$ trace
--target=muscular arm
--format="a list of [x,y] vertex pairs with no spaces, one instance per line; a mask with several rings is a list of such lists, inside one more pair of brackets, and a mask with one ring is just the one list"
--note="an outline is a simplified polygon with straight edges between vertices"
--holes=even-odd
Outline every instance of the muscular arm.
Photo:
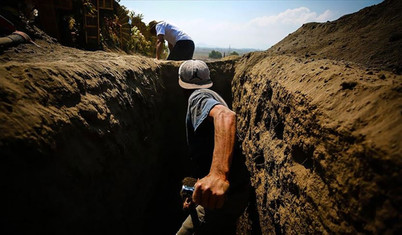
[[234,112],[222,105],[216,105],[211,110],[208,117],[213,120],[215,132],[213,157],[209,174],[196,183],[193,198],[194,202],[210,209],[221,208],[224,202],[225,194],[229,187],[228,175],[229,175],[235,141],[236,125],[236,116]]
[[158,59],[159,61],[161,53],[163,49],[164,39],[164,35],[160,34],[156,37],[159,37],[157,38],[156,47],[156,59]]

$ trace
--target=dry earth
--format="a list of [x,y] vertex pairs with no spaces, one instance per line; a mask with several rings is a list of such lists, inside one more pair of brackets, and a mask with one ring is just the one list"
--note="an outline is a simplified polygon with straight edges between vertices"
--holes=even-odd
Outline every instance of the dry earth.
[[[103,52],[89,52],[66,47],[48,41],[38,40],[41,49],[27,43],[7,50],[0,55],[0,166],[2,191],[4,200],[0,203],[2,209],[0,233],[11,234],[42,233],[74,234],[78,233],[123,234],[148,234],[150,229],[156,233],[175,233],[183,220],[179,192],[182,178],[188,174],[184,122],[186,103],[183,93],[177,84],[178,62],[159,62],[145,57]],[[210,62],[211,75],[215,77],[220,73],[219,80],[214,79],[216,89],[231,104],[230,84],[233,77],[235,60]]]
[[[237,59],[208,62],[216,89],[238,114],[238,135],[250,174],[253,190],[249,208],[239,222],[238,234],[305,233],[395,233],[401,230],[402,193],[401,126],[402,107],[401,46],[401,1],[390,0],[333,22],[305,25],[266,52],[252,53]],[[26,44],[6,50],[0,54],[0,183],[4,200],[0,204],[0,233],[11,234],[39,233],[82,234],[94,233],[147,234],[150,228],[156,233],[174,233],[181,222],[179,191],[181,178],[188,173],[186,158],[184,130],[185,101],[176,80],[179,62],[158,62],[148,58],[103,52],[90,52],[64,47],[50,41],[37,41],[41,48]]]
[[240,117],[238,130],[256,194],[261,227],[264,234],[274,231],[278,233],[301,233],[330,232],[343,233],[395,231],[400,228],[401,183],[402,179],[401,170],[402,165],[400,143],[402,130],[401,126],[402,76],[385,71],[369,72],[359,67],[331,60],[312,60],[286,56],[265,57],[250,67],[250,64],[258,54],[240,60],[233,83],[234,91],[234,109]]
[[236,66],[235,76],[232,84],[234,109],[239,116],[238,129],[256,197],[255,208],[243,217],[250,224],[238,226],[241,232],[246,233],[254,222],[259,224],[263,234],[274,233],[298,234],[311,233],[396,233],[401,232],[402,192],[402,163],[401,154],[402,126],[402,78],[400,74],[402,62],[402,1],[386,1],[378,5],[364,9],[357,13],[343,17],[334,22],[306,24],[267,51],[243,56]]
[[[158,192],[170,184],[172,189],[165,197],[172,202],[165,206],[165,210],[180,216],[179,200],[173,192],[179,187],[181,178],[161,179],[165,167],[173,171],[171,159],[180,167],[180,156],[184,156],[182,148],[174,148],[184,144],[184,139],[167,137],[164,133],[172,130],[163,127],[169,122],[180,122],[163,116],[172,117],[171,110],[161,111],[161,106],[173,106],[167,101],[170,96],[164,92],[163,81],[159,76],[160,68],[152,59],[136,56],[124,56],[112,53],[98,52],[88,52],[39,41],[40,48],[30,45],[21,45],[4,52],[0,58],[0,100],[0,140],[2,200],[1,234],[50,233],[66,234],[111,233],[123,234],[131,232],[141,234],[154,223],[152,219],[160,208]],[[179,222],[169,221],[171,225],[163,221],[160,226],[167,230],[176,229]],[[178,132],[185,132],[182,127]]]

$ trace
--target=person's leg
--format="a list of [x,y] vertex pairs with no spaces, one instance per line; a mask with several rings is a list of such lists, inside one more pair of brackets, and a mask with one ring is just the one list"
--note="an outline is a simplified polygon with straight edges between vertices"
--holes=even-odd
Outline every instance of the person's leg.
[[235,235],[236,227],[236,218],[230,214],[226,214],[223,210],[206,210],[201,206],[197,206],[196,210],[198,218],[190,214],[183,223],[179,231],[175,234],[180,235],[190,235],[194,234],[201,235],[223,235]]
[[170,53],[167,59],[168,60],[188,60],[192,59],[194,52],[195,49],[194,42],[190,40],[181,40],[183,41],[178,41],[171,52]]
[[229,195],[222,208],[214,210],[205,210],[204,222],[196,234],[199,235],[214,235],[212,234],[221,235],[236,235],[236,226],[237,220],[244,211],[247,206],[248,202],[248,195],[249,193],[247,189]]
[[198,235],[212,235],[217,234],[222,235],[232,235],[236,234],[236,223],[238,218],[244,211],[247,205],[248,201],[248,191],[246,187],[244,190],[229,195],[227,200],[224,205],[223,208],[215,210],[206,210],[201,206],[197,206],[198,224],[196,227],[194,224],[194,216],[189,215],[184,222],[182,226],[177,234],[182,235],[192,234],[194,233]]
[[190,214],[183,223],[181,227],[177,233],[177,235],[188,235],[192,234],[204,223],[205,211],[203,207],[201,206],[197,206],[195,209],[193,206],[193,210],[195,211],[191,211]]
[[169,57],[168,55],[167,60],[172,60],[177,61],[178,56],[177,43],[173,48],[171,52],[170,50]]
[[194,42],[190,40],[184,41],[185,43],[184,47],[187,49],[183,50],[183,55],[182,60],[191,60],[193,58],[195,47]]

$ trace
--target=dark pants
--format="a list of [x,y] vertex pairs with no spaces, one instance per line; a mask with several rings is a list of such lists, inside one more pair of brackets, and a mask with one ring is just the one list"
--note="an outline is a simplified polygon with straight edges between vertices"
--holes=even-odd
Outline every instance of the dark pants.
[[190,215],[186,219],[177,233],[177,235],[190,235],[194,234],[201,235],[236,235],[236,224],[237,220],[243,213],[248,204],[249,188],[248,186],[243,189],[228,196],[226,201],[221,209],[211,210],[207,210],[199,205],[195,208],[198,218],[197,226],[195,226],[193,219],[197,219],[197,218]]
[[194,47],[194,42],[191,40],[179,40],[181,41],[177,41],[173,49],[170,53],[167,59],[168,60],[176,60],[174,61],[183,60],[188,60],[192,59],[194,53],[195,45]]

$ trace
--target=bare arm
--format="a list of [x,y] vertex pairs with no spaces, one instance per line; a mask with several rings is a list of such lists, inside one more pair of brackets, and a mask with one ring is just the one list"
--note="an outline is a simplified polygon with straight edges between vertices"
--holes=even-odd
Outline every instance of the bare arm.
[[193,198],[194,202],[210,209],[221,208],[223,205],[226,193],[229,188],[229,183],[228,178],[232,159],[235,140],[236,128],[236,114],[225,106],[221,105],[217,105],[210,110],[209,117],[214,121],[215,138],[213,156],[209,174],[196,183]]
[[156,47],[156,59],[158,59],[159,61],[161,53],[163,48],[164,40],[164,35],[160,34],[156,37],[159,37],[157,38]]

